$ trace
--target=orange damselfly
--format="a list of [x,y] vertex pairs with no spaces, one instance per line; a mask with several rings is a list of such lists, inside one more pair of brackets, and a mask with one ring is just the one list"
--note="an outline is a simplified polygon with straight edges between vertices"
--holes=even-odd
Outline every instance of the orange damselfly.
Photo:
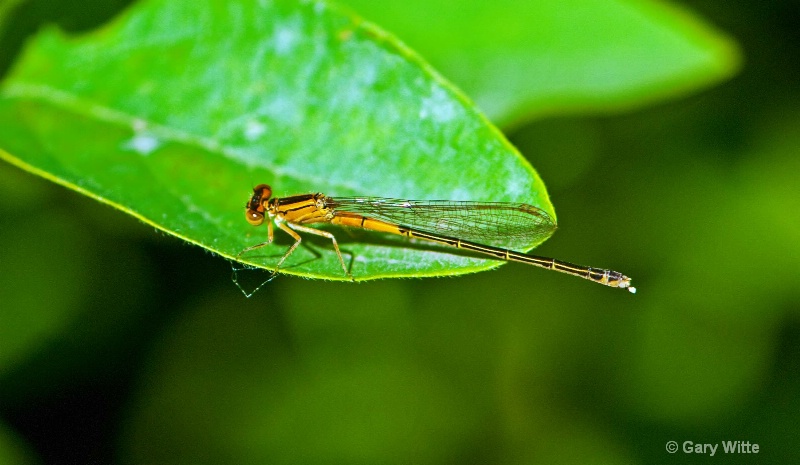
[[[321,236],[331,240],[345,275],[351,277],[333,233],[306,226],[315,223],[328,223],[417,238],[466,250],[504,260],[524,263],[584,278],[603,285],[626,289],[632,293],[636,292],[629,277],[615,271],[578,265],[551,258],[530,255],[511,250],[542,241],[552,234],[556,226],[550,215],[540,208],[520,203],[424,200],[406,200],[377,197],[331,197],[321,193],[306,194],[273,199],[270,185],[260,184],[253,189],[253,193],[246,205],[246,220],[255,227],[268,220],[268,240],[246,248],[237,255],[237,259],[244,253],[269,245],[274,239],[273,224],[291,236],[295,241],[276,264],[268,281],[273,278],[286,260],[302,242],[299,232]],[[262,286],[249,293],[239,287],[248,298]]]

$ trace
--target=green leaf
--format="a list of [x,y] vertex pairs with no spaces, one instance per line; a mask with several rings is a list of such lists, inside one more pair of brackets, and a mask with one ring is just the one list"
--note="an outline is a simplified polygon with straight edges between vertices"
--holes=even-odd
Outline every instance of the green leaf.
[[[0,92],[0,158],[121,209],[162,230],[229,258],[266,238],[266,228],[255,229],[244,221],[244,205],[254,184],[270,183],[276,196],[320,191],[330,195],[365,195],[427,199],[522,201],[554,213],[542,182],[532,168],[471,103],[410,50],[379,29],[343,13],[325,2],[274,1],[202,2],[156,0],[139,3],[108,27],[83,37],[69,38],[52,28],[41,32],[30,44]],[[426,276],[477,271],[497,266],[499,262],[458,255],[456,251],[363,232],[349,235],[334,229],[356,280],[395,276]],[[345,279],[330,242],[310,236],[281,270],[287,273],[331,279]],[[270,267],[292,242],[278,230],[278,243],[266,248],[261,256],[246,257],[251,264]],[[58,208],[57,198],[45,208]]]
[[488,2],[481,0],[409,0],[401,2],[376,2],[368,0],[343,0],[352,8],[401,37],[476,101],[493,120],[503,124],[534,116],[576,112],[616,110],[639,106],[694,91],[729,77],[739,68],[740,57],[734,42],[685,10],[665,3],[637,0],[571,0],[563,1],[499,0]]

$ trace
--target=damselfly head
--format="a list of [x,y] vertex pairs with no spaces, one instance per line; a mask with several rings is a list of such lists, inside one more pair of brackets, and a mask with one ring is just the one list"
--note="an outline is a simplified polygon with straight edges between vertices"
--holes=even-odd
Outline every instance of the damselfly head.
[[265,206],[271,195],[272,191],[270,186],[265,184],[260,184],[253,189],[253,193],[246,205],[246,219],[252,226],[257,226],[263,223],[264,219]]
[[269,199],[271,196],[272,190],[270,186],[266,184],[260,184],[253,189],[253,195],[251,198],[251,205],[253,202],[260,203]]

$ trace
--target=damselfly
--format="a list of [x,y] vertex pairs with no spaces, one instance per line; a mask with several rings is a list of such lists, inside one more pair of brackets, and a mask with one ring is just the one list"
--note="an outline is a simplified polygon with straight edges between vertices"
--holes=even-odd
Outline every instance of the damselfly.
[[[511,250],[539,243],[551,235],[557,226],[543,209],[521,203],[420,200],[405,200],[376,197],[331,197],[321,193],[308,194],[271,199],[272,191],[270,185],[260,184],[253,189],[253,193],[246,205],[246,219],[252,226],[259,226],[269,217],[267,241],[248,247],[240,252],[237,259],[244,253],[261,248],[273,242],[273,224],[291,236],[295,241],[276,264],[269,279],[273,278],[286,260],[302,242],[299,232],[321,236],[331,240],[345,275],[351,278],[335,237],[329,232],[306,226],[315,223],[328,223],[417,238],[463,249],[503,260],[524,263],[581,277],[606,286],[628,289],[632,293],[636,292],[629,277],[615,271],[578,265],[550,258],[526,254]],[[241,289],[246,296],[253,295]]]

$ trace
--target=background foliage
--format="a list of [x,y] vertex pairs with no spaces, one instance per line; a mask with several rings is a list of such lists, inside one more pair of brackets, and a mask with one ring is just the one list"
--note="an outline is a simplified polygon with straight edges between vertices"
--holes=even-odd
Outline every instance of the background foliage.
[[[124,214],[6,164],[0,165],[0,323],[0,460],[6,463],[235,462],[603,463],[702,462],[707,457],[665,453],[665,442],[745,440],[761,444],[758,462],[798,462],[800,330],[798,323],[798,131],[798,8],[793,2],[688,2],[697,15],[657,6],[655,16],[685,32],[699,29],[716,51],[698,74],[637,89],[629,82],[596,101],[581,100],[580,86],[548,103],[529,96],[507,99],[521,89],[542,89],[544,76],[510,82],[495,74],[447,68],[459,53],[479,63],[482,56],[527,57],[525,47],[509,50],[505,33],[529,45],[540,43],[497,26],[480,32],[492,17],[463,7],[463,21],[454,14],[418,15],[426,9],[372,11],[354,1],[350,7],[395,33],[488,110],[546,182],[560,220],[560,231],[538,250],[543,254],[621,269],[632,276],[641,292],[635,296],[520,265],[453,279],[377,281],[358,285],[280,278],[249,301],[230,282],[226,261],[162,234]],[[0,11],[2,70],[10,68],[24,39],[40,24],[54,21],[72,32],[95,29],[116,15],[122,5],[104,2],[82,4],[30,1]],[[698,17],[736,37],[745,59],[740,75],[703,93],[685,93],[726,77],[736,66],[734,47]],[[524,19],[532,2],[502,2],[496,9]],[[684,97],[620,113],[613,112],[677,95]],[[725,462],[752,462],[755,457],[726,455]],[[520,69],[541,66],[542,61],[521,59]],[[585,82],[613,82],[589,71]],[[613,76],[643,76],[635,66]],[[614,37],[614,21],[599,29]],[[439,18],[435,27],[420,23],[427,17]],[[503,98],[493,98],[485,89],[503,91]]]

